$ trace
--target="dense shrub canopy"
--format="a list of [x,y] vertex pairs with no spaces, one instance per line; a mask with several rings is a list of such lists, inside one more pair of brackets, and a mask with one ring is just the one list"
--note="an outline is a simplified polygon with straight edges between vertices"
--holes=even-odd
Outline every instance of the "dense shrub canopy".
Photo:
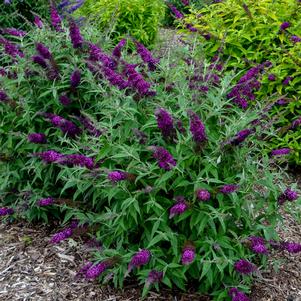
[[[91,280],[99,276],[102,281],[112,280],[116,286],[122,286],[125,278],[133,274],[145,285],[144,294],[148,291],[150,283],[158,287],[159,282],[184,289],[192,285],[200,292],[212,295],[218,301],[241,294],[238,290],[248,291],[252,274],[265,265],[267,252],[276,245],[275,224],[279,217],[278,208],[286,202],[290,206],[299,197],[293,189],[285,187],[275,169],[270,171],[270,158],[262,153],[261,139],[269,138],[271,121],[261,112],[267,109],[259,103],[252,108],[243,110],[226,97],[231,90],[232,73],[223,73],[223,61],[211,63],[205,61],[198,46],[190,43],[159,59],[140,43],[134,40],[136,50],[130,55],[127,51],[127,40],[121,40],[115,48],[106,45],[98,31],[88,27],[81,30],[71,19],[66,27],[52,7],[51,14],[51,30],[47,24],[18,37],[5,33],[0,48],[5,54],[1,59],[0,96],[0,190],[1,204],[0,215],[24,216],[30,220],[59,221],[68,226],[51,239],[52,244],[70,237],[94,237],[103,247],[92,256],[96,264],[89,263],[79,272]],[[256,76],[261,76],[269,68],[269,64],[262,64],[244,75],[244,80],[256,87]],[[284,149],[272,152],[273,164],[283,160],[289,151]],[[292,249],[292,245],[278,244],[283,249]]]

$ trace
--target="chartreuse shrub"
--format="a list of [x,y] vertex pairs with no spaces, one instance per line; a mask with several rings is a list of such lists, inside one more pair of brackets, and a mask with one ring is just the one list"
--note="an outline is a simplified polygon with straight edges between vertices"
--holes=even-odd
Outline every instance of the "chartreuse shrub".
[[[274,170],[270,171],[270,158],[262,153],[259,138],[269,137],[270,121],[257,114],[263,109],[260,103],[252,109],[242,110],[225,97],[230,91],[233,74],[223,74],[220,68],[203,60],[201,50],[197,46],[180,48],[166,57],[156,58],[141,44],[136,42],[136,51],[128,56],[126,40],[121,40],[113,50],[106,44],[98,45],[99,31],[90,27],[80,30],[72,20],[67,26],[63,25],[53,7],[51,13],[52,30],[47,27],[33,29],[24,37],[3,36],[0,48],[5,53],[1,58],[0,99],[0,148],[1,160],[0,168],[1,216],[10,218],[25,217],[30,220],[61,221],[66,227],[52,237],[51,242],[57,243],[70,237],[94,238],[101,248],[95,250],[90,261],[79,271],[79,275],[91,279],[99,278],[103,283],[111,279],[115,286],[121,287],[126,277],[136,277],[144,286],[144,295],[154,286],[178,287],[183,290],[191,286],[201,293],[210,295],[216,300],[248,300],[247,294],[252,279],[265,265],[270,248],[286,249],[290,252],[300,252],[300,244],[278,241],[274,228],[279,217],[278,208],[286,202],[291,208],[298,197],[297,192],[283,184],[281,176],[276,170],[276,162],[286,160],[287,149],[274,150],[272,154]],[[264,72],[264,65],[250,75]]]
[[98,1],[90,0],[86,0],[84,4],[77,10],[76,14],[86,17],[94,24],[96,24],[100,31],[105,31],[109,32],[111,37],[114,41],[119,41],[123,36],[130,35],[146,45],[151,45],[155,40],[160,24],[163,19],[165,10],[165,5],[163,1],[159,0],[148,1],[144,0],[96,0]]
[[[300,1],[291,0],[279,1],[266,0],[254,1],[250,0],[242,1],[226,0],[206,7],[200,10],[195,10],[185,19],[185,23],[190,24],[199,31],[204,50],[208,57],[213,57],[218,49],[220,59],[228,59],[228,66],[244,70],[268,60],[272,63],[271,67],[260,79],[261,85],[256,94],[257,100],[266,101],[266,95],[275,95],[274,99],[279,99],[283,96],[294,104],[283,106],[281,110],[272,110],[272,114],[280,115],[277,121],[278,127],[286,126],[289,131],[279,131],[278,136],[273,139],[268,147],[281,146],[291,147],[293,151],[291,158],[293,162],[300,164],[300,132],[299,127],[290,128],[291,124],[299,117],[300,88],[298,89],[301,79],[300,74],[301,29],[300,25],[301,7]],[[247,95],[242,95],[246,100],[250,100]]]

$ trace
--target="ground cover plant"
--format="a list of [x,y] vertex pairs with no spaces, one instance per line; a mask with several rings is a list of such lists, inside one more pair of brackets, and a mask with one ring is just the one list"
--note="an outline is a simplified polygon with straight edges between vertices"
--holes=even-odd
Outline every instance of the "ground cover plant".
[[[300,24],[301,2],[294,0],[277,1],[265,0],[255,1],[251,0],[241,1],[226,0],[210,5],[200,10],[192,10],[192,13],[185,18],[180,18],[180,23],[184,25],[190,32],[199,36],[205,52],[209,58],[214,58],[216,51],[219,51],[219,57],[228,61],[228,67],[244,71],[255,65],[260,64],[267,60],[271,62],[271,68],[260,78],[260,86],[254,94],[258,100],[264,101],[267,95],[272,95],[276,99],[284,99],[282,108],[273,111],[274,117],[279,129],[267,147],[270,149],[276,147],[290,147],[292,151],[290,159],[294,163],[300,164],[300,131],[297,125],[300,113],[300,92],[298,88],[300,81],[300,45],[301,37]],[[243,102],[253,102],[249,95],[234,95],[233,93],[228,96],[238,99],[238,105],[243,105],[239,103],[239,98],[243,98]],[[241,75],[238,73],[238,80]]]
[[[131,37],[113,45],[93,27],[79,28],[73,20],[63,23],[54,6],[51,6],[51,24],[39,24],[25,35],[2,31],[0,49],[6,54],[1,57],[0,98],[1,130],[0,141],[0,216],[10,219],[22,217],[46,222],[61,221],[63,227],[49,242],[56,244],[69,237],[86,240],[98,247],[77,275],[89,280],[98,279],[104,282],[112,281],[116,287],[121,287],[126,279],[134,277],[144,284],[144,296],[151,289],[165,285],[182,289],[192,286],[216,300],[248,300],[247,294],[253,277],[257,277],[264,267],[271,249],[285,250],[293,253],[300,252],[300,244],[293,242],[278,242],[274,227],[280,217],[279,206],[287,206],[293,210],[299,195],[294,187],[286,187],[282,180],[283,175],[276,167],[278,162],[285,162],[288,148],[276,149],[267,155],[262,152],[261,142],[272,133],[273,120],[263,114],[270,108],[259,102],[252,108],[242,109],[226,96],[238,85],[233,86],[234,73],[224,73],[222,65],[204,60],[202,49],[192,42],[165,57],[157,58],[142,44]],[[248,70],[244,77],[252,89],[257,86],[257,77],[269,70],[270,64],[266,62]],[[135,50],[127,51],[128,42],[135,46]]]

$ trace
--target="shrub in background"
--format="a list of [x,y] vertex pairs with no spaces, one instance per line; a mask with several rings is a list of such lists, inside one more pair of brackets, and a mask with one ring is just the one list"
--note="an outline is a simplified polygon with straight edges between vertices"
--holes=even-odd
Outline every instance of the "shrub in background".
[[[228,60],[228,67],[240,70],[245,70],[268,59],[272,64],[271,68],[260,78],[261,86],[255,94],[257,99],[266,102],[266,95],[273,95],[275,100],[284,97],[296,104],[283,106],[281,111],[273,111],[278,117],[277,124],[279,128],[285,126],[289,128],[291,123],[299,117],[299,105],[300,91],[298,87],[300,80],[300,69],[301,31],[300,27],[301,3],[295,0],[275,1],[268,0],[254,1],[250,0],[242,1],[225,0],[200,10],[195,10],[185,19],[185,23],[191,24],[200,34],[205,53],[212,58],[218,49],[220,52],[219,56]],[[272,140],[271,145],[288,145],[288,141],[293,141],[300,133],[298,127],[294,127],[287,133],[278,131],[279,137]],[[293,161],[299,163],[299,146],[300,141],[298,137],[297,144],[289,143],[294,149]],[[248,100],[248,95],[243,96]]]
[[[97,46],[94,39],[99,36],[98,30],[84,27],[81,33],[75,23],[70,21],[69,28],[64,27],[52,8],[52,30],[36,28],[25,36],[12,40],[7,36],[5,42],[9,47],[0,48],[6,53],[1,59],[0,91],[1,134],[0,139],[0,182],[1,202],[0,215],[24,216],[31,220],[60,220],[67,227],[52,237],[52,244],[71,237],[94,236],[103,247],[92,255],[94,263],[89,262],[78,273],[88,279],[98,278],[105,282],[111,279],[115,286],[121,286],[128,275],[133,275],[145,284],[143,295],[154,285],[158,289],[159,283],[184,289],[190,285],[218,300],[243,296],[257,270],[264,267],[269,250],[274,247],[296,251],[300,245],[278,244],[273,240],[277,238],[274,228],[279,216],[278,210],[286,201],[291,207],[298,196],[294,190],[285,187],[279,173],[269,170],[270,158],[262,155],[258,137],[269,134],[265,129],[270,122],[262,118],[258,122],[256,110],[261,111],[261,106],[243,111],[226,98],[233,75],[223,76],[221,67],[204,62],[197,47],[185,48],[159,61],[141,44],[136,43],[137,51],[130,56],[126,54],[126,45],[124,39],[112,50],[106,45]],[[273,153],[275,160],[285,160],[287,151],[279,150]]]
[[130,35],[139,41],[146,45],[150,45],[154,42],[162,20],[163,20],[165,8],[164,2],[160,0],[147,1],[143,0],[95,0],[86,0],[83,6],[79,8],[76,14],[87,18],[102,31],[107,31],[112,39],[117,42],[126,35]]
[[32,22],[34,19],[34,13],[38,15],[43,18],[47,17],[49,13],[49,0],[0,0],[0,24],[2,28],[11,27],[20,29],[24,29],[28,28],[29,24],[28,22]]

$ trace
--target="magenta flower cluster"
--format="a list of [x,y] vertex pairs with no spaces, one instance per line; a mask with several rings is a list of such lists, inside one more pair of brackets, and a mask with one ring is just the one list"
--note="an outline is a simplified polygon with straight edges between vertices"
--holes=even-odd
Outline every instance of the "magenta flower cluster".
[[278,198],[278,204],[281,205],[282,205],[287,201],[291,202],[297,200],[298,198],[299,197],[297,192],[292,190],[291,188],[287,188]]
[[275,149],[271,151],[271,156],[282,156],[287,155],[291,153],[291,149],[289,148],[282,148],[280,149]]
[[76,154],[64,155],[52,150],[48,150],[40,153],[35,153],[34,155],[39,157],[46,163],[58,163],[62,165],[73,166],[78,166],[85,167],[89,169],[92,169],[96,167],[96,164],[95,164],[93,159],[80,154]]
[[198,189],[196,192],[197,199],[201,201],[206,201],[210,200],[211,195],[210,192],[204,189]]
[[220,193],[225,194],[229,194],[235,192],[239,187],[238,185],[232,184],[227,184],[223,186],[219,189],[219,191]]
[[44,116],[45,118],[49,119],[53,126],[54,126],[60,129],[63,133],[68,135],[69,137],[74,138],[81,133],[81,129],[79,128],[72,122],[63,118],[63,117],[53,114],[49,113],[45,113]]
[[173,139],[175,135],[175,131],[173,118],[172,118],[171,114],[162,108],[160,108],[155,111],[155,115],[157,120],[158,127],[161,131],[164,138],[167,139]]
[[149,261],[151,257],[151,253],[150,251],[146,249],[141,249],[143,250],[138,251],[132,258],[130,262],[128,267],[128,271],[130,271],[135,267],[139,267],[143,265],[146,265]]
[[0,209],[0,216],[12,215],[14,212],[15,211],[11,208],[3,207],[1,208]]
[[177,203],[170,208],[170,212],[169,217],[170,218],[174,217],[176,215],[180,215],[184,213],[188,208],[188,206],[185,202],[184,200],[182,201],[181,201]]
[[74,20],[71,20],[69,23],[69,29],[70,37],[72,44],[75,49],[80,48],[82,47],[83,43],[83,39],[81,35],[79,27],[77,25]]
[[150,71],[154,71],[156,69],[156,65],[159,63],[159,59],[153,57],[152,54],[143,44],[136,41],[135,43],[137,51],[143,61],[143,62],[147,64]]
[[62,22],[61,17],[60,17],[58,12],[54,6],[52,5],[50,10],[50,14],[51,24],[57,32],[61,32],[62,30]]
[[198,144],[205,142],[207,139],[207,138],[204,125],[196,113],[189,111],[188,113],[190,117],[190,131],[192,135],[194,141]]
[[231,288],[228,293],[229,296],[231,297],[232,301],[250,301],[250,300],[244,293],[240,291],[236,288]]
[[53,198],[49,197],[47,198],[43,198],[38,201],[38,206],[42,207],[46,206],[53,205],[55,201]]
[[185,247],[182,253],[181,260],[182,264],[185,265],[191,264],[194,261],[195,257],[195,249],[193,247],[189,246]]
[[128,174],[126,172],[118,171],[113,171],[108,173],[108,181],[109,179],[112,183],[116,183],[127,179],[128,178]]
[[253,92],[254,90],[258,90],[259,89],[261,85],[258,79],[266,64],[261,64],[259,65],[254,67],[247,71],[245,75],[242,76],[236,85],[227,96],[230,99],[236,104],[245,110],[248,106],[248,101],[251,100],[255,100],[255,96]]
[[249,239],[251,246],[250,247],[252,251],[258,254],[267,254],[268,252],[268,250],[265,244],[265,240],[261,237],[251,236]]
[[156,146],[152,148],[153,150],[153,157],[157,160],[158,164],[159,167],[163,169],[168,171],[172,169],[175,165],[176,167],[176,161],[168,151],[162,147],[161,147]]
[[41,133],[32,133],[28,135],[28,141],[32,143],[39,144],[43,144],[47,143],[47,140],[45,134]]
[[62,231],[55,234],[53,236],[50,241],[51,243],[56,244],[57,244],[62,241],[72,236],[73,232],[74,231],[70,228],[67,228]]
[[250,274],[257,270],[257,267],[255,265],[248,261],[244,259],[239,259],[241,260],[236,261],[234,265],[235,270],[240,273],[243,274]]

